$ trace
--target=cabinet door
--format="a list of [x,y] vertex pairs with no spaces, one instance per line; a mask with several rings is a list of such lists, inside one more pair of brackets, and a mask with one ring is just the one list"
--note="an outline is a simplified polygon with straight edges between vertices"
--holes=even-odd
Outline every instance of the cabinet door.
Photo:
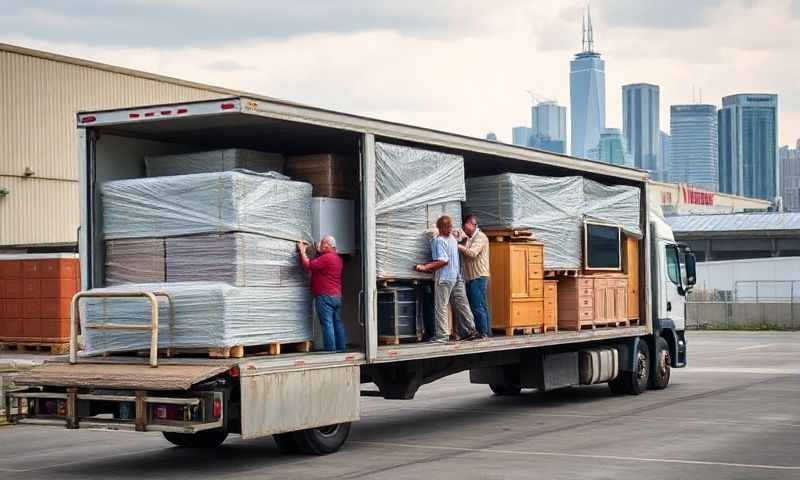
[[526,248],[523,246],[511,246],[509,250],[510,288],[510,292],[511,298],[526,298],[529,296],[528,283],[528,257]]
[[616,288],[606,288],[604,297],[606,305],[605,312],[605,320],[610,322],[618,320],[619,316],[616,307],[615,292]]
[[594,313],[595,311],[594,320],[600,322],[605,321],[607,316],[606,309],[605,292],[605,288],[597,285],[597,282],[595,282],[594,297]]
[[619,287],[615,289],[615,303],[616,321],[623,321],[628,318],[627,307],[628,303],[627,298],[627,287]]

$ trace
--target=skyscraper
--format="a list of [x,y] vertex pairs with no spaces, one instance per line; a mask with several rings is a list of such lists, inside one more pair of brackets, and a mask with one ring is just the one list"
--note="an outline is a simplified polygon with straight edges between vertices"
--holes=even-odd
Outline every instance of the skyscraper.
[[607,128],[602,131],[598,147],[597,160],[614,165],[631,166],[632,162],[631,156],[626,150],[623,136],[619,128]]
[[559,153],[566,153],[566,107],[560,106],[554,101],[544,101],[532,107],[532,131],[531,146]]
[[633,156],[634,166],[649,171],[657,178],[663,169],[660,163],[659,89],[657,85],[639,83],[622,86],[623,106],[623,135],[625,139],[627,151]]
[[663,131],[659,131],[660,144],[659,167],[657,178],[660,181],[667,181],[667,172],[669,168],[668,164],[671,150],[672,136]]
[[530,146],[530,140],[532,129],[528,127],[522,126],[512,127],[512,144],[526,147]]
[[672,182],[687,183],[708,190],[719,191],[718,135],[717,124],[717,110],[715,105],[705,104],[688,104],[686,105],[671,105],[670,111],[671,151],[668,158],[668,174],[667,179]]
[[795,149],[791,149],[787,146],[780,148],[780,166],[781,188],[781,194],[783,201],[783,206],[785,211],[791,211],[800,212],[800,140],[798,140]]
[[593,32],[590,13],[587,7],[587,15],[584,21],[582,43],[582,51],[576,54],[574,58],[570,63],[570,97],[571,119],[571,154],[577,157],[586,158],[588,150],[596,148],[599,142],[601,130],[605,128],[605,65],[599,53],[593,50]]
[[724,192],[769,200],[773,200],[777,194],[778,188],[777,143],[777,113],[778,105],[777,94],[737,94],[722,98],[722,108],[718,113],[719,181],[720,191]]

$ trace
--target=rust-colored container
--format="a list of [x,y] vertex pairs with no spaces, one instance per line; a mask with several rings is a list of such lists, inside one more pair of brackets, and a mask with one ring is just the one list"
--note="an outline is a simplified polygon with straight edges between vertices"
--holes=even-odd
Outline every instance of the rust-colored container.
[[76,278],[71,278],[49,279],[41,279],[41,289],[40,298],[72,298],[78,290],[78,282]]
[[19,278],[9,278],[4,280],[2,286],[4,290],[3,299],[19,299],[24,298],[23,287],[23,279]]
[[13,278],[22,278],[22,260],[0,260],[0,278],[6,279]]
[[41,318],[41,299],[27,299],[23,300],[23,306],[22,319],[37,319]]
[[79,275],[79,268],[77,259],[67,259],[59,258],[57,259],[49,259],[39,260],[39,267],[41,278],[50,279],[77,279]]
[[41,261],[34,259],[27,260],[22,260],[22,277],[26,279],[32,279],[41,278]]
[[69,320],[70,316],[70,312],[71,298],[43,298],[41,301],[41,319]]
[[28,299],[41,298],[41,279],[37,278],[27,278],[22,280],[23,293],[22,297]]

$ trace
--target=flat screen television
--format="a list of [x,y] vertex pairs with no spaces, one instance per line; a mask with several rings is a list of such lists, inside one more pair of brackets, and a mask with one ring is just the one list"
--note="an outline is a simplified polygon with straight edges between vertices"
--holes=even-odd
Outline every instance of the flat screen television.
[[618,225],[613,225],[589,222],[584,222],[584,268],[587,270],[621,270],[621,229]]

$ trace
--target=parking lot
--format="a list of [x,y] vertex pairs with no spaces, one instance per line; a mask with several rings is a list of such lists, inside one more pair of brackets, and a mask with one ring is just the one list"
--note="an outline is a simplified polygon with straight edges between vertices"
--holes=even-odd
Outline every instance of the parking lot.
[[368,397],[362,398],[362,419],[354,427],[349,441],[339,453],[324,457],[288,456],[279,452],[270,438],[245,442],[233,436],[216,451],[195,451],[173,447],[158,434],[69,430],[27,426],[0,427],[0,473],[6,478],[190,478],[195,479],[260,478],[643,478],[800,478],[800,332],[688,332],[690,368],[673,371],[671,386],[663,392],[650,391],[638,397],[612,396],[604,384],[545,394],[527,391],[518,397],[493,397],[486,386],[469,384],[465,372],[422,388],[414,401],[391,401]]

